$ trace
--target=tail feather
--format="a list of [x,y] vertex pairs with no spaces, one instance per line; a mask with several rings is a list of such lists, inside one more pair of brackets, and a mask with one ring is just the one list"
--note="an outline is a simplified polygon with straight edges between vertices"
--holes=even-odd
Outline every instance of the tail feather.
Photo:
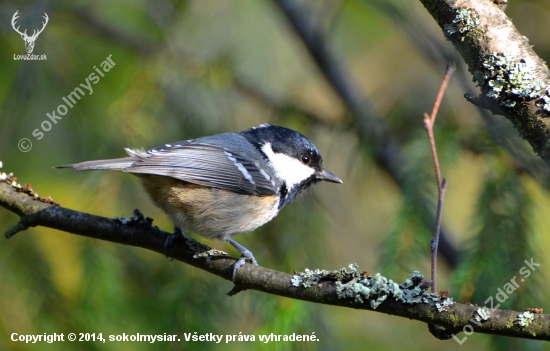
[[127,157],[125,158],[100,160],[81,162],[81,163],[62,165],[54,168],[71,168],[76,171],[97,170],[122,170],[128,167],[133,166],[131,165],[140,159],[136,157]]

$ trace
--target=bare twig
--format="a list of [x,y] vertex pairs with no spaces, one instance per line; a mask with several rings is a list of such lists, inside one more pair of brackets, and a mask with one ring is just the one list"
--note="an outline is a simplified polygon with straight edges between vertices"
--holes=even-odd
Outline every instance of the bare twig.
[[437,209],[436,218],[436,222],[434,230],[434,236],[431,240],[431,260],[432,266],[431,270],[432,282],[432,292],[437,292],[437,257],[439,241],[439,236],[441,225],[441,219],[443,203],[445,194],[447,187],[447,180],[444,178],[440,188],[439,186],[439,192]]
[[438,111],[450,78],[455,69],[454,64],[449,64],[448,66],[432,110],[431,116],[427,114],[424,114],[424,125],[428,135],[433,159],[439,195],[437,208],[436,219],[433,238],[431,240],[431,260],[432,266],[431,270],[432,286],[432,292],[437,293],[437,256],[441,223],[442,208],[445,194],[447,187],[447,180],[441,178],[441,174],[433,130]]

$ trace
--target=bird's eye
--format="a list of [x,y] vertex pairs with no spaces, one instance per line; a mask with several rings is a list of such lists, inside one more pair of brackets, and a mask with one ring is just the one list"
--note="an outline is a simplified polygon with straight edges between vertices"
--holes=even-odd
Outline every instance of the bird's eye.
[[302,161],[305,165],[309,165],[309,164],[311,161],[311,157],[307,155],[303,155],[301,159]]

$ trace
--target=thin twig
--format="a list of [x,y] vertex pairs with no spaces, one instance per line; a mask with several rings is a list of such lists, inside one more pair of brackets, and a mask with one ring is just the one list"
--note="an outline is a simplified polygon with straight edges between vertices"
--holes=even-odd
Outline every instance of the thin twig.
[[[435,171],[437,185],[439,190],[442,184],[441,175],[438,159],[437,151],[435,143],[435,138],[433,133],[433,129],[435,120],[435,118],[431,118],[426,112],[424,115],[424,125],[427,132],[430,144]],[[434,109],[435,111],[435,106]],[[437,217],[436,220],[437,222]]]
[[433,238],[431,240],[431,262],[432,266],[431,270],[432,286],[432,292],[437,293],[437,255],[439,243],[439,239],[441,224],[441,217],[444,198],[448,183],[446,179],[442,180],[433,130],[437,114],[446,89],[451,76],[455,69],[455,64],[449,64],[448,66],[432,110],[431,116],[424,114],[424,125],[427,132],[430,144],[436,176],[436,179],[439,193],[438,200],[436,219]]
[[437,292],[437,256],[439,241],[439,236],[441,225],[441,219],[443,203],[445,194],[447,187],[447,181],[444,177],[442,184],[442,186],[439,190],[438,202],[436,218],[436,222],[434,232],[434,236],[431,240],[431,251],[432,255],[431,259],[432,269],[431,267],[432,287],[432,292],[435,293]]
[[432,110],[431,116],[431,120],[432,124],[434,124],[440,105],[449,82],[452,74],[454,73],[455,69],[456,68],[454,63],[449,63],[447,66],[445,75],[443,80]]

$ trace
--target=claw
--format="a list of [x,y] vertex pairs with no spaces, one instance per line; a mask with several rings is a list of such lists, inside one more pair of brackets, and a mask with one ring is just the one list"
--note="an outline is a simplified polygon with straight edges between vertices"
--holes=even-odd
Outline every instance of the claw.
[[185,236],[183,231],[181,228],[175,227],[174,228],[174,233],[168,236],[165,242],[165,247],[164,252],[166,257],[171,259],[170,260],[171,262],[174,258],[170,258],[169,254],[170,252],[170,247],[173,243],[173,242],[179,238],[183,238]]
[[247,261],[257,266],[258,266],[258,264],[254,256],[251,251],[247,249],[243,246],[232,239],[229,239],[228,242],[240,251],[242,255],[241,257],[234,265],[232,279],[234,283],[235,281],[236,274],[239,268]]

